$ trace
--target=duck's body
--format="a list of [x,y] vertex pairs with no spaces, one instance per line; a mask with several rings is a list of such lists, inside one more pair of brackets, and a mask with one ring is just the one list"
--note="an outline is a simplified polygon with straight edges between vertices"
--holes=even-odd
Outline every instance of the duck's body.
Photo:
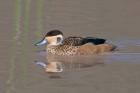
[[65,57],[65,55],[69,56],[80,55],[88,55],[99,54],[112,51],[116,48],[114,45],[104,44],[97,45],[89,44],[85,44],[81,46],[73,46],[65,45],[51,46],[48,45],[46,49],[48,53],[54,54],[57,55],[64,55]]
[[41,45],[47,42],[48,44],[46,48],[47,52],[51,54],[60,55],[69,55],[67,56],[74,55],[90,55],[102,53],[107,52],[113,51],[113,50],[117,47],[111,44],[105,43],[106,40],[105,39],[90,37],[83,38],[81,37],[69,37],[65,39],[63,39],[63,33],[58,30],[53,30],[49,32],[48,32],[45,38],[46,39],[44,39],[36,45]]

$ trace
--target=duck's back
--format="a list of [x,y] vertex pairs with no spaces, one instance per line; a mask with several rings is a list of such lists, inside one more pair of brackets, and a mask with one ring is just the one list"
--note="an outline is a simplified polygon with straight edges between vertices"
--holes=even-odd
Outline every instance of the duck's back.
[[65,38],[63,42],[64,45],[77,46],[79,46],[84,44],[86,43],[82,40],[85,38],[79,37],[70,37],[72,36]]
[[88,43],[91,43],[95,45],[104,44],[106,40],[101,38],[88,37],[82,38],[84,37],[67,37],[69,38],[65,38],[63,44],[66,45],[76,46],[80,46]]

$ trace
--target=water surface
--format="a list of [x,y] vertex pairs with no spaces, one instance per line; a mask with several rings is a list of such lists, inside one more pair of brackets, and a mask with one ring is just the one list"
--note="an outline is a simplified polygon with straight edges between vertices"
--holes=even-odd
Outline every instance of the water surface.
[[[0,67],[0,92],[3,93],[59,93],[86,93],[84,92],[93,93],[139,93],[140,91],[140,37],[140,26],[139,28],[140,20],[139,18],[140,14],[139,9],[140,1],[136,0],[131,1],[113,0],[107,0],[103,1],[95,0],[13,0],[0,0],[0,40],[1,44],[0,49],[1,53],[0,60],[1,58]],[[63,30],[65,36],[73,35],[80,36],[93,36],[102,37],[107,39],[112,43],[118,46],[118,51],[110,53],[103,55],[99,55],[76,57],[59,57],[53,56],[46,58],[46,53],[40,52],[46,48],[44,47],[35,47],[34,43],[41,39],[44,34],[51,29],[57,29]],[[46,62],[51,61],[58,61],[64,63],[64,71],[61,73],[51,74],[47,73],[41,68],[34,64],[35,60]]]

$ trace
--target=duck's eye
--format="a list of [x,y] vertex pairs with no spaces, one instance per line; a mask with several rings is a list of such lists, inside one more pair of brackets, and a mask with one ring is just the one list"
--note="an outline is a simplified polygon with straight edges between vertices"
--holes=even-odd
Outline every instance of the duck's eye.
[[60,43],[61,42],[61,38],[59,37],[57,37],[57,43]]

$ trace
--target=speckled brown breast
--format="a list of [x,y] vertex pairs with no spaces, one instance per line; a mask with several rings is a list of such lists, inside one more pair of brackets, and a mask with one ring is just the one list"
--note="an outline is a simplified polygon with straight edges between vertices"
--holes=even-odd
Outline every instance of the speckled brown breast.
[[47,48],[47,52],[52,54],[59,55],[76,55],[77,53],[78,48],[79,50],[79,46],[75,46],[63,45],[59,45],[57,46],[48,46]]

